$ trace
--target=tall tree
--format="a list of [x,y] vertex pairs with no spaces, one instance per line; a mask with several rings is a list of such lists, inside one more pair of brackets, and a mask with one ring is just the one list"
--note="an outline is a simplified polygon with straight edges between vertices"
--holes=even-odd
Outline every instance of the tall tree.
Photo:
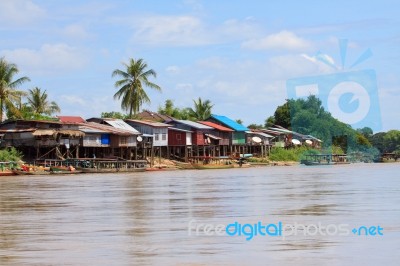
[[195,120],[205,120],[211,116],[211,112],[213,105],[210,100],[206,100],[204,101],[199,97],[197,101],[195,100],[193,100],[194,104],[194,110],[193,108],[189,108],[189,115]]
[[112,77],[118,76],[123,78],[115,82],[115,86],[119,90],[114,94],[114,98],[119,100],[122,98],[121,104],[121,108],[129,113],[129,117],[131,117],[139,112],[139,110],[143,103],[150,103],[150,99],[144,89],[144,86],[160,91],[162,90],[158,85],[154,83],[149,81],[149,77],[153,76],[155,79],[157,75],[153,69],[147,69],[148,65],[141,59],[136,60],[131,58],[129,64],[123,63],[126,69],[124,70],[117,69],[112,72]]
[[15,103],[20,101],[23,92],[16,89],[25,82],[30,81],[29,77],[21,77],[15,80],[14,81],[14,77],[19,71],[16,65],[8,62],[3,58],[0,58],[0,121],[4,120],[3,119],[3,111],[9,110],[12,113],[18,113],[18,108],[15,107]]
[[61,111],[57,103],[53,101],[50,102],[48,99],[48,95],[45,89],[43,92],[40,88],[36,87],[31,90],[28,91],[28,97],[27,95],[28,104],[29,108],[30,106],[31,112],[35,115],[51,115],[54,113],[58,113]]
[[282,126],[286,128],[291,128],[291,118],[290,107],[289,102],[286,102],[286,103],[280,106],[278,106],[274,114],[275,120],[275,124]]

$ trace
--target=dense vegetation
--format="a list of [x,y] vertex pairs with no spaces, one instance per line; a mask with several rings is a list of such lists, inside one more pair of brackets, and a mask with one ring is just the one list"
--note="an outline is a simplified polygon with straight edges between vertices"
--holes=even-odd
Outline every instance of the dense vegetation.
[[51,116],[53,113],[57,113],[61,111],[57,103],[48,100],[48,95],[45,89],[43,92],[40,88],[36,87],[27,92],[17,89],[24,83],[31,80],[27,77],[23,77],[15,78],[15,76],[19,71],[16,65],[8,62],[4,58],[0,58],[0,121],[3,121],[3,114],[6,113],[8,119],[25,119],[29,120],[33,119],[38,120],[52,120]]
[[8,162],[12,161],[14,162],[18,162],[20,161],[22,157],[22,153],[18,151],[13,147],[9,148],[0,150],[0,162]]

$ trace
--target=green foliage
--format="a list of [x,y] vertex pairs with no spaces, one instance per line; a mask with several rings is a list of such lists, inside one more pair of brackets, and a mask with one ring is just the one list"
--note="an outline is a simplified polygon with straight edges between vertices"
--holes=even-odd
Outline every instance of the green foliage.
[[114,99],[121,100],[121,108],[128,112],[130,118],[137,114],[141,106],[145,103],[150,103],[150,99],[144,89],[145,86],[156,90],[161,92],[161,88],[155,83],[149,81],[149,77],[156,77],[156,72],[152,69],[147,69],[148,65],[141,59],[136,60],[131,58],[129,64],[123,63],[125,70],[121,70],[117,69],[112,72],[112,77],[118,76],[122,78],[122,79],[115,81],[115,87],[119,89],[114,95]]
[[123,114],[119,112],[111,111],[113,112],[102,112],[101,114],[101,118],[110,118],[121,119],[125,119],[129,118],[129,115],[125,114]]
[[14,81],[14,77],[19,71],[16,65],[8,62],[3,58],[0,58],[0,121],[4,120],[3,119],[3,111],[9,112],[18,117],[20,116],[19,109],[15,106],[19,103],[21,106],[21,98],[25,93],[16,89],[25,82],[29,81],[29,77],[22,77],[15,80]]
[[259,124],[253,124],[255,123],[248,125],[247,128],[252,129],[259,129],[264,128],[263,125]]
[[276,124],[275,119],[275,117],[273,116],[268,117],[265,121],[265,124],[264,124],[266,128],[274,126]]
[[305,135],[311,135],[323,141],[322,144],[325,147],[329,147],[332,145],[340,146],[343,151],[354,150],[358,148],[360,149],[365,146],[370,148],[371,144],[366,135],[371,134],[372,130],[368,128],[363,128],[358,132],[346,124],[331,116],[331,114],[325,110],[320,99],[313,95],[311,95],[305,99],[290,99],[284,104],[278,107],[275,112],[274,117],[271,117],[266,121],[268,125],[273,122],[278,125],[292,129],[292,130]]
[[16,162],[20,161],[22,157],[22,153],[17,150],[13,147],[12,147],[8,149],[4,149],[0,150],[0,161],[3,162],[7,162],[12,161]]
[[158,109],[158,113],[165,115],[171,116],[177,119],[185,120],[189,120],[190,118],[190,113],[189,108],[182,108],[182,109],[175,107],[173,102],[171,99],[167,99],[165,102],[164,107],[161,107],[161,105]]
[[242,125],[243,123],[244,122],[240,119],[236,119],[235,122],[237,122],[237,123]]
[[357,133],[358,132],[363,135],[363,136],[369,140],[373,135],[373,131],[372,129],[368,127],[363,127],[365,128],[357,129]]
[[391,130],[387,132],[383,138],[384,150],[386,152],[393,152],[399,150],[400,150],[400,131],[398,130]]
[[303,154],[318,153],[320,152],[311,149],[305,146],[299,146],[301,147],[297,147],[289,149],[288,149],[277,147],[273,147],[269,156],[270,161],[300,161],[300,158],[301,160]]
[[274,114],[274,120],[275,124],[279,125],[286,128],[291,128],[291,118],[290,107],[290,103],[289,101],[284,104],[280,106],[278,106]]
[[372,146],[370,142],[366,136],[358,132],[356,133],[357,143],[364,146],[370,147]]
[[273,147],[270,154],[269,159],[272,161],[300,161],[300,160],[305,158],[305,155],[316,154],[344,154],[343,150],[339,147],[338,146],[334,146],[320,150],[313,149],[307,146],[300,146],[288,149],[277,147]]
[[40,88],[36,87],[31,90],[28,91],[27,101],[28,100],[27,106],[28,106],[30,111],[35,115],[52,115],[53,113],[57,113],[61,112],[61,110],[56,102],[48,100],[48,95],[45,89],[43,92]]
[[197,121],[201,120],[200,121],[208,119],[211,115],[211,112],[213,105],[210,100],[206,100],[204,101],[199,97],[197,101],[195,100],[193,100],[194,104],[194,108],[189,108],[188,110],[190,119],[191,117],[192,119],[191,120]]
[[373,146],[377,148],[381,153],[384,153],[386,150],[385,143],[384,139],[386,135],[386,132],[380,132],[371,136],[370,140]]
[[251,157],[247,159],[248,162],[255,163],[268,163],[271,161],[267,158]]

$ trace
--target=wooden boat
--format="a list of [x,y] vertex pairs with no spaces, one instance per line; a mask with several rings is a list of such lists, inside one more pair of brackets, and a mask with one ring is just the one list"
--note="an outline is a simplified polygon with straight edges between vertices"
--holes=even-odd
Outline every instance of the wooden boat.
[[86,173],[106,173],[129,172],[134,172],[145,171],[145,169],[147,162],[146,160],[124,160],[120,159],[100,158],[71,158],[73,159],[59,160],[49,160],[47,159],[41,162],[35,162],[41,165],[48,166],[50,167],[50,171],[55,174],[63,174]]
[[194,163],[192,164],[194,169],[223,169],[234,168],[234,164],[208,164]]
[[13,170],[17,165],[17,163],[15,162],[9,161],[11,162],[0,162],[0,176],[11,176],[16,175],[13,171]]
[[178,169],[195,169],[192,163],[188,163],[184,162],[174,161],[174,162]]
[[79,170],[71,166],[52,166],[54,167],[50,167],[50,173],[53,174],[73,174],[82,173],[82,170]]
[[196,156],[192,157],[189,157],[190,162],[185,162],[173,161],[179,169],[226,169],[233,168],[248,167],[251,165],[247,163],[246,158],[242,157],[235,159],[231,157],[225,156],[221,157],[201,156]]
[[31,171],[27,170],[29,171],[24,170],[16,169],[12,171],[17,175],[46,175],[50,174],[50,171],[40,170],[33,170]]
[[7,170],[1,171],[0,172],[0,176],[10,176],[17,175],[11,170],[5,169]]
[[300,163],[309,166],[314,166],[333,165],[345,164],[349,164],[351,163],[347,161],[347,155],[345,154],[309,154],[304,156],[304,160],[303,158]]

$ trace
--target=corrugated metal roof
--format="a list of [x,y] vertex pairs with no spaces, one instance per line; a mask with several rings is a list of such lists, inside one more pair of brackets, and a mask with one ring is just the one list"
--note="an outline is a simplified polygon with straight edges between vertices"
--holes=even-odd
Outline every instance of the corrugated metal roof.
[[107,133],[112,133],[110,134],[129,136],[129,135],[133,135],[135,134],[130,131],[123,129],[116,128],[111,126],[97,123],[93,122],[88,122],[83,125],[90,128],[99,129],[106,132]]
[[217,140],[221,140],[223,138],[210,134],[205,134],[205,136],[206,136],[213,139]]
[[141,124],[142,124],[154,127],[171,127],[171,125],[169,124],[158,122],[149,121],[143,120],[138,120],[128,119],[126,120],[128,123],[131,122]]
[[179,131],[183,132],[192,133],[193,131],[182,129],[171,127],[169,127],[168,130],[172,130]]
[[268,138],[273,138],[273,136],[266,133],[261,132],[247,131],[246,132],[246,133],[251,134],[262,136]]
[[189,126],[193,128],[200,129],[213,129],[212,127],[205,125],[195,122],[187,120],[178,120],[174,121],[188,126]]
[[106,123],[116,128],[122,129],[130,131],[134,134],[140,134],[140,132],[122,120],[120,119],[116,119],[114,120],[104,120]]
[[235,131],[231,129],[220,125],[209,121],[199,121],[197,122],[214,128],[215,129],[220,130],[218,131],[231,132]]
[[268,128],[275,131],[286,133],[289,133],[290,134],[294,132],[284,128],[278,128],[270,127],[272,128]]
[[82,117],[78,116],[57,116],[57,118],[61,121],[59,122],[66,123],[84,123],[86,122]]
[[285,133],[272,130],[267,129],[263,129],[263,131],[274,135],[280,135],[285,134]]
[[13,133],[30,132],[34,131],[38,128],[15,128],[13,129],[0,129],[0,133]]
[[220,122],[226,126],[236,131],[245,131],[249,130],[248,128],[225,116],[218,115],[212,114],[211,117],[212,118]]
[[79,129],[83,132],[86,133],[90,133],[95,134],[93,133],[105,134],[110,132],[106,131],[95,128],[87,126],[81,125],[80,127],[79,125]]

